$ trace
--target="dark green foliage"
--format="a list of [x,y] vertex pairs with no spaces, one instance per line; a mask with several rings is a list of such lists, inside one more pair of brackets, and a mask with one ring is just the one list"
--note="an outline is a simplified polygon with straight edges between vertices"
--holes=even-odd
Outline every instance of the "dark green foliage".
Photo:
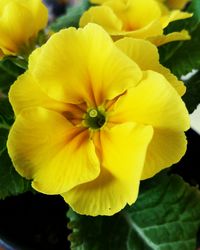
[[139,197],[136,203],[132,206],[125,209],[121,212],[111,217],[92,217],[82,216],[77,214],[71,210],[67,213],[70,220],[69,226],[73,231],[69,238],[71,242],[71,249],[76,250],[111,250],[115,249],[120,250],[171,250],[191,250],[195,249],[196,239],[196,235],[200,222],[200,205],[199,201],[200,197],[200,193],[197,188],[191,187],[183,181],[181,177],[174,175],[169,176],[164,173],[162,173],[149,180],[142,182]]
[[192,2],[189,6],[187,11],[193,13],[193,17],[191,18],[174,22],[166,28],[166,33],[184,29],[188,30],[191,36],[191,40],[178,42],[173,42],[165,45],[161,47],[159,51],[160,53],[161,63],[167,67],[171,69],[174,74],[179,77],[186,74],[194,69],[200,69],[200,34],[200,0],[192,0]]
[[[24,68],[23,70],[22,68],[17,66],[16,63],[12,62],[11,58],[5,58],[4,60],[0,61],[0,91],[5,94],[7,94],[11,84],[16,80],[18,76],[24,72]],[[13,60],[19,63],[21,60],[14,57],[13,56]]]
[[11,105],[6,97],[2,97],[4,98],[0,98],[0,128],[3,127],[8,128],[9,130],[9,128],[12,124],[14,121],[14,115]]
[[17,195],[21,193],[25,192],[31,189],[30,181],[28,181],[23,178],[16,172],[14,168],[7,152],[6,143],[10,127],[12,124],[14,120],[14,115],[11,107],[9,103],[7,98],[2,98],[0,101],[0,199],[3,199],[11,195]]
[[187,87],[187,90],[185,96],[184,94],[183,99],[186,104],[187,108],[189,112],[190,113],[191,113],[195,110],[197,106],[200,102],[200,71],[198,72],[188,80],[184,82]]
[[0,152],[0,199],[3,199],[9,196],[13,195],[17,195],[25,192],[31,190],[31,186],[30,181],[28,181],[21,177],[15,170],[9,157],[6,149],[4,147],[4,150]]

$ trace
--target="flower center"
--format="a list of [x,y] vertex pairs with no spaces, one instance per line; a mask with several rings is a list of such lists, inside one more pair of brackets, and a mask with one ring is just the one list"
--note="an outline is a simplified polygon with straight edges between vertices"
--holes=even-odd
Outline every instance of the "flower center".
[[85,118],[85,122],[86,126],[91,128],[94,129],[98,129],[102,127],[105,123],[106,119],[104,112],[94,108],[90,109],[86,114]]

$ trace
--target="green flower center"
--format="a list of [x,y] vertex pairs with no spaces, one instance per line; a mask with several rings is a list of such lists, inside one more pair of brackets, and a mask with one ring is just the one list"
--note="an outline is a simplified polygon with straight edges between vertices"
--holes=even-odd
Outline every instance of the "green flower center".
[[91,109],[86,113],[85,120],[86,126],[91,128],[94,129],[100,129],[105,123],[106,122],[106,118],[104,112],[101,111],[97,109],[93,108]]

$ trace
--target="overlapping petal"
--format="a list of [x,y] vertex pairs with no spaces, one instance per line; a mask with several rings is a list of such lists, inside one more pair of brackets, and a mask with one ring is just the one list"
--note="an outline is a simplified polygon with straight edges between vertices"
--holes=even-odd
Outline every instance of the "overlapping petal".
[[166,35],[156,36],[158,37],[152,37],[148,39],[150,41],[157,46],[158,46],[171,42],[181,40],[190,40],[191,37],[188,32],[189,31],[184,30],[177,32],[173,32]]
[[[92,106],[97,106],[107,99],[111,99],[122,93],[128,88],[138,83],[142,75],[141,71],[135,62],[131,60],[115,47],[111,39],[100,26],[94,24],[78,30],[71,28],[64,30],[53,36],[53,39],[50,38],[48,45],[45,45],[40,49],[34,51],[30,58],[30,65],[29,69],[34,75],[41,87],[46,93],[49,96],[59,101],[78,104],[85,101]],[[39,65],[35,62],[40,61]],[[66,46],[66,44],[70,44],[70,46]]]
[[[85,26],[88,22],[93,22],[98,24],[105,28],[109,33],[115,37],[114,40],[118,36],[132,36],[138,38],[146,38],[150,36],[158,35],[162,35],[162,29],[161,25],[157,20],[161,14],[158,4],[152,0],[148,1],[148,5],[151,5],[147,8],[143,6],[147,4],[144,0],[140,1],[136,0],[134,4],[129,1],[123,1],[106,1],[103,6],[98,6],[92,7],[87,11],[83,15],[80,20],[80,25],[81,27]],[[117,29],[108,30],[107,27],[114,27],[114,19],[116,24],[118,23],[122,23],[120,31],[120,27],[118,24]],[[106,26],[104,22],[105,16],[103,15],[105,10],[107,10],[107,16],[108,15],[112,16],[112,19],[107,17],[106,21],[107,19]],[[149,13],[149,11],[149,7],[153,11]],[[148,11],[148,14],[145,14],[144,11]],[[143,16],[143,18],[139,17]]]
[[[152,0],[145,1],[145,0],[109,0],[101,1],[95,0],[91,2],[99,4],[100,5],[89,8],[82,16],[80,20],[80,26],[83,27],[87,24],[92,22],[101,25],[106,31],[110,33],[114,40],[119,39],[123,37],[132,37],[136,38],[147,39],[159,46],[166,43],[173,41],[180,40],[186,40],[190,39],[189,35],[182,32],[181,33],[177,32],[172,35],[167,36],[163,34],[163,30],[168,26],[170,22],[191,17],[192,14],[178,10],[171,10],[160,1]],[[107,13],[106,17],[105,17],[104,13]]]
[[18,116],[10,132],[8,139],[8,150],[17,171],[23,176],[33,180],[32,184],[35,189],[46,194],[59,194],[67,191],[77,185],[95,179],[99,174],[100,168],[100,164],[95,152],[94,146],[91,140],[88,139],[89,135],[87,130],[75,127],[63,116],[59,113],[42,108],[34,108],[24,109]]
[[69,106],[65,103],[56,101],[48,96],[46,94],[41,88],[32,74],[28,71],[26,71],[23,75],[19,76],[17,80],[15,82],[11,87],[9,93],[9,99],[11,103],[15,113],[15,115],[17,115],[24,109],[35,107],[39,107],[38,106],[57,111],[63,112],[67,110]]
[[[181,96],[184,94],[186,89],[183,83],[176,78],[176,76],[171,73],[169,69],[166,68],[159,63],[159,54],[157,49],[154,45],[147,41],[146,40],[129,38],[119,39],[115,44],[119,48],[134,61],[139,65],[142,70],[152,70],[162,74],[168,80]],[[144,51],[148,51],[148,57],[147,55]]]
[[183,131],[189,129],[189,116],[185,106],[180,97],[161,74],[147,70],[147,75],[138,86],[128,91],[126,95],[121,97],[118,101],[111,117],[110,120],[113,124],[122,123],[124,120],[131,121],[141,124],[148,124],[153,126],[154,130],[154,135],[149,145],[145,162],[142,179],[145,179],[151,177],[164,168],[168,167],[177,162],[178,162],[185,153],[186,149],[186,139]]
[[[114,176],[131,187],[139,178],[140,180],[141,171],[144,159],[145,159],[145,152],[148,145],[152,137],[153,131],[152,126],[147,126],[139,125],[132,123],[122,123],[124,124],[117,125],[109,129],[105,129],[100,132],[100,139],[102,147],[102,165]],[[133,199],[131,199],[127,202],[133,203]]]
[[149,146],[147,152],[146,158],[142,175],[141,179],[145,179],[149,178],[153,176],[164,168],[169,167],[173,164],[177,163],[182,157],[185,153],[186,152],[187,142],[185,134],[182,132],[171,131],[171,130],[154,129],[154,134]]
[[163,29],[164,28],[168,26],[170,22],[179,20],[191,17],[192,15],[191,13],[183,12],[182,12],[179,10],[172,10],[174,11],[170,11],[167,15],[162,16],[161,21]]
[[112,123],[127,121],[131,120],[138,123],[151,125],[157,128],[168,129],[176,131],[183,131],[189,129],[189,118],[187,110],[183,102],[178,94],[165,78],[160,74],[153,71],[147,71],[145,77],[136,88],[133,88],[127,92],[127,94],[120,98],[117,103],[115,110],[111,119]]
[[[85,14],[82,17],[80,21],[80,26],[84,26],[88,19],[91,20],[92,20],[93,23],[96,23],[100,25],[105,28],[108,32],[112,34],[113,33],[120,32],[122,29],[122,21],[116,16],[112,10],[112,9],[107,6],[103,6],[100,8],[97,6],[90,8],[90,11],[87,12],[86,10]],[[101,17],[104,16],[104,18]]]
[[[151,126],[137,126],[131,122],[126,124],[118,125],[109,130],[106,130],[99,132],[100,141],[102,146],[102,160],[101,173],[95,180],[78,186],[64,194],[63,195],[64,199],[78,212],[82,214],[87,214],[95,216],[98,215],[112,215],[122,209],[127,203],[131,204],[137,199],[139,184],[140,180],[146,153],[147,147],[152,137],[153,131]],[[99,143],[99,140],[95,140],[95,143]]]

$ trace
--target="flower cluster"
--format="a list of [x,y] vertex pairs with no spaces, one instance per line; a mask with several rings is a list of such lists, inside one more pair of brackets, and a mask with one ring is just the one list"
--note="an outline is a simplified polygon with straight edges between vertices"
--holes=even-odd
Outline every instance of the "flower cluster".
[[89,10],[84,13],[80,20],[80,26],[83,27],[88,23],[93,22],[100,25],[112,36],[114,40],[124,37],[129,37],[147,39],[154,43],[154,44],[158,46],[172,41],[181,40],[186,40],[190,38],[187,31],[183,30],[180,32],[175,32],[164,35],[164,29],[173,21],[183,19],[191,17],[191,14],[177,10],[170,10],[162,1],[156,0],[91,0],[92,3],[102,4],[99,6],[92,6]]
[[[81,28],[77,29],[73,28],[64,29],[52,35],[44,45],[34,50],[29,57],[28,68],[25,73],[18,77],[9,92],[9,99],[15,114],[15,121],[10,131],[7,143],[8,151],[17,172],[25,178],[32,180],[32,187],[39,192],[52,195],[59,194],[76,212],[93,216],[100,215],[112,215],[122,209],[127,204],[132,205],[137,199],[140,181],[151,177],[163,169],[169,167],[180,160],[185,153],[187,142],[184,132],[189,128],[189,116],[184,103],[181,98],[186,91],[184,84],[180,81],[166,68],[159,63],[159,54],[157,48],[154,44],[161,44],[172,40],[186,38],[185,33],[163,35],[163,29],[172,21],[189,17],[190,14],[176,10],[172,11],[160,1],[150,0],[146,1],[140,0],[125,1],[119,0],[96,0],[101,6],[92,7],[83,14],[80,22]],[[15,55],[35,37],[40,29],[44,28],[46,21],[46,9],[39,0],[13,1],[0,1],[4,7],[1,14],[4,26],[4,31],[5,37],[0,38],[0,48],[3,55]],[[7,20],[11,18],[13,14],[12,20],[19,20],[16,30],[12,33],[10,27],[6,29]],[[27,30],[20,31],[25,25]],[[27,26],[23,22],[28,22]]]

